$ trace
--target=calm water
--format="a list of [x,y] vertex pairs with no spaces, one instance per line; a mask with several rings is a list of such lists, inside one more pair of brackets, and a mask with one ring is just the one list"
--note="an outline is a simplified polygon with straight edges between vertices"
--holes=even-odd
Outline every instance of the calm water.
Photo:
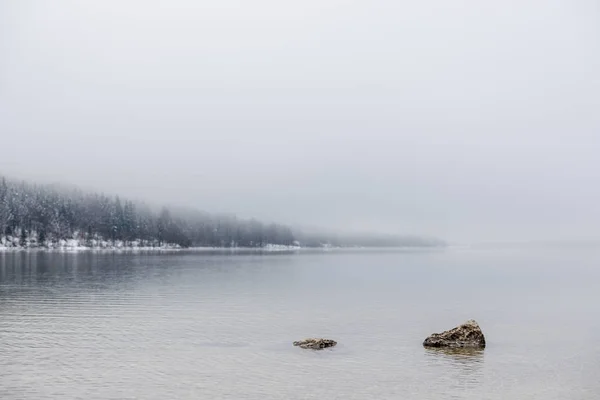
[[[0,253],[0,399],[13,399],[469,399],[600,399],[600,250],[588,248],[493,249],[426,251],[339,251],[299,254],[175,254],[165,255]],[[471,317],[479,321],[489,343],[484,352],[454,353],[426,350],[420,344],[428,334],[449,328]],[[294,348],[290,342],[309,336],[326,336],[340,341],[336,349],[317,352]]]

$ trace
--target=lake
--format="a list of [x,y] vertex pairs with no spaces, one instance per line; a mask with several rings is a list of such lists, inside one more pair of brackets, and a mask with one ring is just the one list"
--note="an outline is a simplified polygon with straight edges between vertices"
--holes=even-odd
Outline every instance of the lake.
[[[500,248],[476,248],[424,250],[339,250],[292,253],[222,252],[183,252],[163,254],[42,253],[0,253],[0,399],[257,399],[600,399],[600,249],[592,247],[506,247]],[[429,334],[449,329],[471,318],[478,320],[488,343],[486,350],[456,353],[424,349],[421,343]],[[313,351],[292,347],[292,341],[312,336],[332,338],[340,343],[333,350]]]

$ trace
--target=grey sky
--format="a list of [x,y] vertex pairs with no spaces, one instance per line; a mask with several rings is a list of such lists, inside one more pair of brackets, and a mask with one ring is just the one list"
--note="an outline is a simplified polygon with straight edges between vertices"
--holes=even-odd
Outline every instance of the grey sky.
[[14,177],[65,182],[148,200],[189,205],[209,211],[231,211],[241,216],[342,229],[427,234],[458,240],[598,238],[600,227],[600,2],[589,0],[450,1],[442,0],[404,1],[278,0],[150,1],[0,0],[0,172]]

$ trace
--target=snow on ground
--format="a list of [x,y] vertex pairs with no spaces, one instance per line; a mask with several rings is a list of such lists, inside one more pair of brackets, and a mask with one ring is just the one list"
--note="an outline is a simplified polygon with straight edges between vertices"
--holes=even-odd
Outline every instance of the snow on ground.
[[199,252],[206,251],[226,251],[230,252],[243,251],[269,252],[288,251],[292,251],[301,250],[303,247],[296,245],[286,245],[268,244],[261,247],[246,247],[242,246],[220,247],[192,247],[185,249],[187,250]]
[[[156,242],[145,242],[139,239],[134,241],[126,242],[119,240],[113,241],[109,241],[98,238],[90,240],[80,239],[62,239],[57,241],[47,240],[40,244],[36,240],[29,237],[25,240],[23,244],[20,238],[15,236],[8,236],[0,238],[0,251],[22,251],[27,250],[60,251],[72,252],[83,251],[131,251],[182,250],[181,246],[174,244],[162,244],[160,245]],[[226,248],[220,247],[194,247],[187,250],[197,251],[224,250],[228,251],[251,250],[269,252],[299,251],[302,248],[298,244],[290,245],[267,244],[261,247],[230,247]]]
[[272,244],[268,244],[261,248],[266,251],[274,251],[272,252],[279,251],[301,250],[300,249],[302,248],[298,245],[284,245]]
[[0,251],[17,251],[30,250],[63,251],[73,252],[82,251],[96,251],[100,250],[115,251],[142,251],[165,250],[180,250],[181,246],[174,244],[164,244],[158,245],[158,242],[144,242],[140,240],[125,242],[120,240],[112,241],[108,241],[100,239],[85,240],[79,239],[62,239],[57,241],[47,240],[42,243],[38,243],[35,239],[26,238],[24,242],[18,237],[8,236],[0,238]]

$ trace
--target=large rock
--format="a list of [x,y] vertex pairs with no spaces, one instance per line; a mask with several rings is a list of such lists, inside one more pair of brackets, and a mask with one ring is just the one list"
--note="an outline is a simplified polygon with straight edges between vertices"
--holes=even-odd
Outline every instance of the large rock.
[[486,345],[485,338],[482,331],[476,321],[470,320],[451,330],[440,333],[435,333],[424,340],[423,345],[426,347],[436,347],[459,348],[484,348]]
[[336,346],[337,342],[333,340],[320,338],[310,338],[299,341],[293,342],[293,345],[305,349],[313,349],[317,350]]

